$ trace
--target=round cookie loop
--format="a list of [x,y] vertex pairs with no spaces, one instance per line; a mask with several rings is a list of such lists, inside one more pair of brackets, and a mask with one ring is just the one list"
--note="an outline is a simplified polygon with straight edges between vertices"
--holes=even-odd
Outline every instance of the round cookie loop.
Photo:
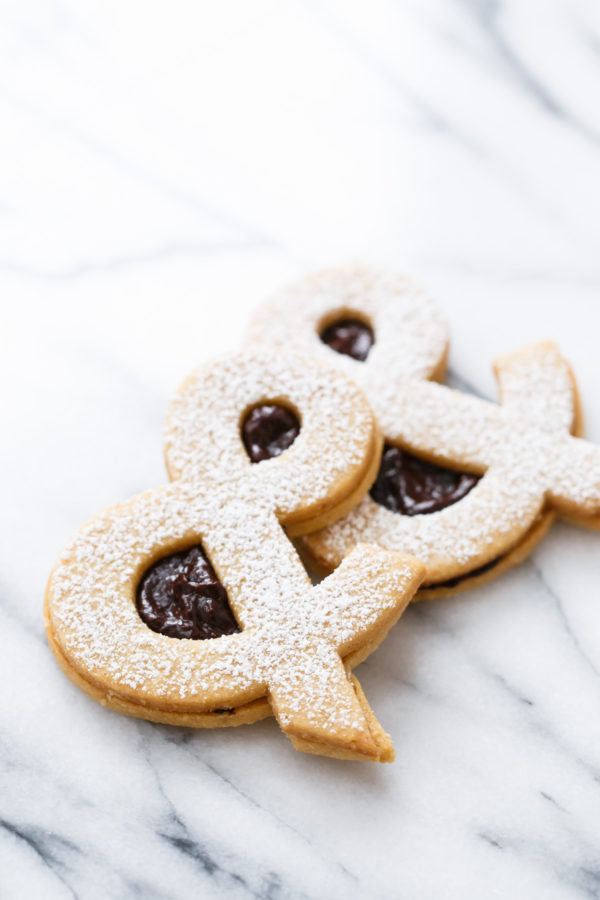
[[[46,623],[50,644],[66,674],[87,693],[113,709],[144,718],[181,725],[212,726],[250,722],[273,712],[297,749],[338,757],[387,761],[394,757],[391,741],[382,730],[350,670],[380,642],[406,606],[422,580],[425,568],[410,556],[363,545],[356,547],[334,574],[314,588],[280,522],[299,521],[305,529],[342,506],[361,484],[379,439],[374,417],[362,393],[344,377],[304,357],[244,354],[211,364],[189,377],[170,408],[165,447],[172,483],[146,492],[95,517],[70,542],[51,575],[46,594]],[[149,629],[137,614],[136,593],[142,577],[157,561],[200,544],[225,591],[240,632],[205,640],[180,639]],[[301,420],[301,431],[294,443],[277,458],[251,463],[239,434],[247,409],[269,401],[291,406]]]
[[[473,573],[473,582],[498,574],[529,552],[551,524],[554,512],[596,528],[600,511],[600,451],[569,434],[578,430],[578,399],[572,371],[553,343],[542,343],[503,357],[494,365],[500,388],[501,406],[455,391],[434,382],[443,376],[448,346],[446,327],[436,304],[406,278],[359,267],[349,267],[312,275],[281,292],[261,308],[249,327],[248,343],[310,352],[350,375],[363,388],[378,419],[386,444],[398,446],[428,461],[482,477],[462,499],[438,511],[411,516],[397,514],[367,497],[343,519],[302,540],[309,558],[320,570],[333,571],[349,548],[362,541],[413,553],[427,564],[427,584],[440,593],[454,589],[462,577]],[[369,323],[375,340],[363,362],[333,350],[323,340],[324,329],[349,318]]]
[[[309,354],[326,365],[335,367],[357,382],[369,396],[372,406],[377,394],[393,395],[398,381],[405,379],[438,379],[444,376],[448,346],[448,328],[438,305],[417,284],[402,276],[387,275],[364,267],[353,266],[318,273],[292,284],[262,306],[254,316],[247,334],[247,345],[276,348],[287,353],[293,350]],[[328,327],[345,320],[356,320],[367,325],[374,335],[374,342],[363,361],[346,354],[333,352],[321,338]],[[385,395],[378,405],[384,411]]]
[[[246,499],[274,503],[280,521],[294,535],[318,527],[329,518],[337,516],[340,503],[357,502],[354,483],[364,495],[373,478],[381,441],[373,416],[360,389],[334,368],[289,353],[285,355],[266,352],[260,356],[247,354],[199,372],[187,378],[171,406],[165,433],[165,454],[168,472],[172,479],[201,480],[207,484],[214,484],[221,496],[228,492],[235,496],[242,480]],[[301,422],[300,433],[289,448],[279,456],[253,465],[241,440],[241,424],[246,414],[266,400],[292,410]]]

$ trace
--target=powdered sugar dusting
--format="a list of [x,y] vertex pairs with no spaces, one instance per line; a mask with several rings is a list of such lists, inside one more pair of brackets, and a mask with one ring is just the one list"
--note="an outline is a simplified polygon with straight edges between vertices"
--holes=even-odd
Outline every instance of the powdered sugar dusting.
[[[341,521],[304,539],[311,553],[330,568],[334,568],[347,550],[360,540],[413,553],[427,564],[429,581],[443,580],[460,575],[508,551],[530,529],[548,501],[560,511],[590,515],[600,513],[600,458],[598,448],[569,436],[575,413],[574,385],[570,369],[553,343],[543,343],[509,355],[496,362],[502,401],[502,407],[424,380],[441,369],[446,348],[446,332],[437,307],[421,292],[405,280],[362,269],[348,268],[311,277],[279,294],[258,312],[249,332],[250,340],[313,351],[353,376],[363,388],[377,416],[386,440],[453,467],[485,475],[469,494],[453,506],[432,514],[405,518],[391,512],[367,497]],[[365,363],[334,353],[319,340],[320,322],[346,307],[369,320],[374,326],[375,343]]]
[[511,395],[502,408],[473,397],[461,395],[437,384],[400,383],[393,401],[386,407],[385,437],[417,453],[427,455],[458,468],[465,468],[486,475],[461,501],[439,512],[410,518],[396,515],[367,497],[343,520],[305,539],[315,554],[335,565],[349,546],[361,539],[413,553],[426,563],[429,577],[435,580],[450,578],[481,565],[509,550],[531,528],[547,501],[561,511],[593,515],[600,511],[600,450],[564,432],[538,425],[534,414],[533,425],[525,414],[527,397],[532,395],[534,412],[539,414],[551,401],[543,392],[552,386],[559,426],[566,421],[565,408],[570,401],[570,422],[573,417],[573,390],[566,365],[542,346],[538,356],[534,347],[525,351],[526,359],[518,359],[521,390],[514,408]]
[[[188,380],[172,404],[165,433],[165,452],[171,477],[204,482],[222,495],[228,491],[234,496],[239,496],[238,480],[244,479],[244,501],[265,496],[276,499],[277,508],[283,517],[294,514],[297,508],[318,505],[328,498],[341,478],[354,476],[364,467],[373,431],[373,417],[360,390],[342,374],[310,358],[296,359],[289,352],[282,354],[243,355],[220,361],[202,369]],[[250,463],[240,436],[240,422],[246,410],[266,399],[288,405],[300,414],[301,432],[283,456],[256,464]]]
[[[358,547],[333,576],[313,588],[296,553],[278,521],[277,508],[293,514],[317,497],[326,499],[338,476],[363,464],[372,428],[371,414],[356,388],[305,360],[286,362],[244,356],[213,365],[204,393],[202,373],[187,382],[171,413],[168,429],[169,465],[179,481],[143,494],[96,517],[82,528],[65,550],[49,581],[48,606],[54,636],[70,664],[86,679],[124,699],[164,709],[203,712],[226,706],[238,706],[269,693],[283,729],[316,737],[343,733],[351,743],[368,733],[368,726],[339,656],[351,652],[372,640],[373,634],[393,620],[415,590],[422,571],[414,560],[375,548]],[[134,596],[140,576],[157,558],[201,541],[226,590],[242,633],[205,641],[178,640],[149,630],[138,616]],[[294,404],[302,419],[302,433],[293,446],[278,458],[253,465],[248,462],[239,437],[239,422],[246,404],[273,397],[273,385],[280,387],[276,395]],[[323,453],[331,445],[334,452],[331,466],[323,465]]]
[[[280,292],[260,308],[250,324],[247,336],[247,345],[292,349],[308,352],[328,365],[333,365],[366,388],[370,372],[384,373],[389,383],[394,386],[400,378],[429,378],[435,373],[445,354],[448,343],[447,326],[438,305],[416,284],[406,277],[382,272],[360,266],[350,266],[324,271],[300,280]],[[375,331],[375,343],[364,363],[345,355],[336,354],[318,339],[323,326],[339,317],[354,314],[367,321]]]

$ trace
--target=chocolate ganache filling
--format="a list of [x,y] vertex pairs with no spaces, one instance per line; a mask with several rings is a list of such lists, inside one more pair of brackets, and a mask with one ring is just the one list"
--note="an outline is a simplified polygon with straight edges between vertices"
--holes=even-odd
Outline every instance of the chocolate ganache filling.
[[298,418],[293,411],[279,404],[264,404],[255,407],[248,412],[242,424],[242,438],[247,452],[252,462],[258,462],[278,456],[292,444],[300,432],[300,424]]
[[199,640],[215,638],[240,631],[229,605],[226,592],[200,544],[186,550],[160,559],[147,570],[138,587],[136,605],[141,619],[154,631],[174,638]]
[[397,513],[410,516],[432,513],[455,503],[464,497],[475,485],[479,480],[479,476],[447,469],[417,457],[395,446],[385,444],[378,476],[370,491],[371,496],[376,502]]
[[341,354],[347,355],[359,361],[365,361],[374,342],[373,330],[365,323],[357,319],[345,318],[329,325],[320,333],[320,339],[335,351]]

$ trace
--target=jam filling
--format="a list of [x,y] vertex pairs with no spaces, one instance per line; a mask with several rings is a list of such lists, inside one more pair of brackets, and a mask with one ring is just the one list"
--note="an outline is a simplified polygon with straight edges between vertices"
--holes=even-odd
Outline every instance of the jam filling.
[[255,463],[278,456],[292,444],[300,432],[300,423],[294,412],[283,406],[276,404],[263,404],[250,410],[243,421],[241,430],[243,442],[251,461]]
[[136,605],[141,619],[154,631],[174,638],[199,640],[210,639],[239,632],[239,628],[229,605],[226,592],[200,544],[186,550],[160,559],[146,571],[138,587]]
[[395,446],[385,445],[377,478],[370,492],[372,498],[379,504],[396,513],[410,516],[432,513],[443,509],[459,501],[478,483],[479,476],[448,469],[419,458]]
[[374,332],[365,322],[350,318],[346,318],[333,323],[325,328],[320,335],[321,340],[335,351],[341,354],[347,355],[359,361],[365,361],[374,342]]

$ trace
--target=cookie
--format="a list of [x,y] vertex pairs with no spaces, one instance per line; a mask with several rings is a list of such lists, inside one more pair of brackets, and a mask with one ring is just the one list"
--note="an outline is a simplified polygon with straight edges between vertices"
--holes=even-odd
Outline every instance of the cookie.
[[436,303],[408,279],[357,266],[314,274],[283,291],[262,307],[249,327],[248,342],[287,351],[294,347],[337,367],[364,388],[385,437],[379,473],[369,495],[342,520],[301,540],[304,554],[318,571],[333,571],[350,547],[361,541],[414,554],[426,564],[427,576],[419,597],[447,594],[487,581],[524,559],[546,532],[556,514],[590,527],[598,527],[600,508],[600,450],[574,436],[581,433],[581,415],[575,381],[571,369],[554,344],[547,341],[504,356],[494,364],[500,391],[500,405],[436,384],[444,375],[448,350],[448,329]]
[[376,472],[382,439],[364,394],[340,372],[307,357],[241,354],[206,366],[187,378],[171,406],[165,437],[166,463],[172,483],[141,494],[96,516],[71,540],[49,578],[45,610],[48,641],[65,673],[84,691],[111,709],[154,721],[202,728],[250,723],[272,713],[298,749],[331,757],[388,761],[394,750],[350,672],[384,638],[421,583],[425,568],[411,556],[359,543],[330,577],[314,588],[283,526],[297,535],[332,522],[364,496]]

